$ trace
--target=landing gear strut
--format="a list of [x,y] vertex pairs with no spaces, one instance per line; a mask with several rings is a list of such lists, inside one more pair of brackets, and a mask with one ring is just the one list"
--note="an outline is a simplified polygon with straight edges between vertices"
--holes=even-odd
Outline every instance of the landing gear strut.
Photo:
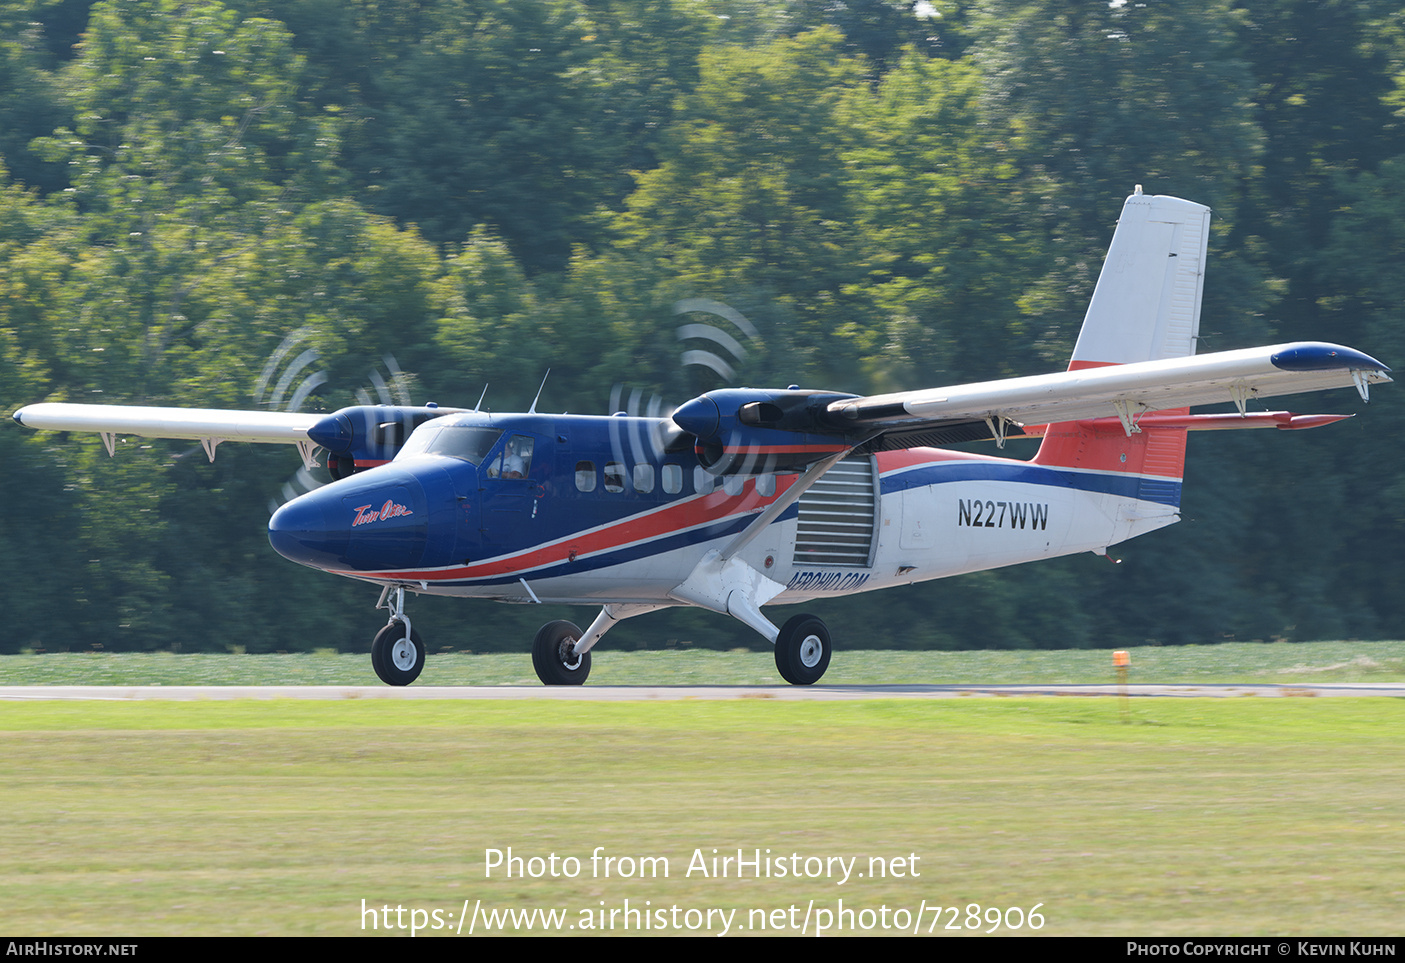
[[553,621],[542,626],[534,639],[532,653],[534,670],[544,685],[579,685],[584,683],[590,672],[591,652],[576,653],[575,646],[582,636],[581,628],[568,621]]
[[[404,586],[397,586],[393,589],[387,585],[376,608],[388,608],[391,613],[389,622],[375,637],[372,644],[372,665],[378,677],[388,685],[403,686],[414,682],[423,670],[426,659],[426,651],[423,642],[404,612]],[[393,597],[387,606],[393,590]]]

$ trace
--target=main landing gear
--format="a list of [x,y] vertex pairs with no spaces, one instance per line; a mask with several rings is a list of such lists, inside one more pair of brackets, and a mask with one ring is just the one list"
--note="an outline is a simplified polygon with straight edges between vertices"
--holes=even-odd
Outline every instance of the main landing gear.
[[[373,668],[379,678],[388,685],[405,686],[416,680],[424,669],[426,652],[423,642],[404,612],[404,586],[398,586],[393,589],[387,586],[376,608],[388,608],[391,613],[389,621],[374,638],[371,651]],[[389,605],[385,604],[393,591],[394,595]]]
[[[614,622],[646,610],[645,606],[607,606],[586,632],[569,621],[554,621],[542,626],[534,639],[532,652],[534,669],[544,685],[579,685],[585,683],[590,671],[591,653],[586,646],[592,646]],[[813,685],[821,679],[830,664],[832,649],[830,634],[823,621],[813,615],[803,614],[792,617],[778,631],[774,641],[776,666],[783,679],[792,685]]]
[[541,682],[546,685],[580,685],[586,681],[591,667],[590,651],[605,633],[619,621],[666,607],[665,605],[632,603],[610,603],[603,606],[599,614],[585,630],[568,621],[556,621],[548,623],[539,630],[533,642],[533,666]]
[[784,680],[794,685],[811,685],[819,681],[829,665],[832,649],[830,636],[826,626],[819,618],[804,613],[793,617],[782,627],[775,641],[774,652],[776,667]]
[[587,680],[591,666],[591,652],[576,653],[575,646],[582,636],[581,628],[568,621],[553,621],[542,626],[535,637],[532,650],[533,666],[541,682],[546,685],[581,685]]

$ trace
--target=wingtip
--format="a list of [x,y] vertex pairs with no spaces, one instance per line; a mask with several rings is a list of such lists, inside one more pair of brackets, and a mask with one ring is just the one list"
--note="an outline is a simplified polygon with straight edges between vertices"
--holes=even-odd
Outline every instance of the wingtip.
[[1284,370],[1303,371],[1340,369],[1344,368],[1388,372],[1389,368],[1370,356],[1351,348],[1322,342],[1300,342],[1287,346],[1273,355],[1271,361],[1277,367]]

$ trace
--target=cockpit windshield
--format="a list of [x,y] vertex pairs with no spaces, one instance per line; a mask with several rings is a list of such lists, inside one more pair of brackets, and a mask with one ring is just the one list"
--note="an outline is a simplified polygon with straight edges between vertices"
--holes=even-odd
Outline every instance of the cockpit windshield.
[[421,454],[437,454],[461,459],[476,466],[480,464],[502,435],[501,429],[473,426],[441,426],[427,425],[414,432],[401,451],[400,455]]

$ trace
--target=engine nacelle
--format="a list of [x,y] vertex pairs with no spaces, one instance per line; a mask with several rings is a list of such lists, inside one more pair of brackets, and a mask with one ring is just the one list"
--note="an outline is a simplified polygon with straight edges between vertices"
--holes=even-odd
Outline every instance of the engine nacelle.
[[673,414],[673,422],[695,438],[695,452],[703,468],[714,476],[799,471],[862,440],[826,424],[826,407],[832,402],[856,396],[837,392],[740,388],[711,391],[686,403]]
[[327,467],[335,480],[392,460],[416,427],[432,419],[464,410],[452,408],[376,405],[346,407],[326,416],[308,430],[308,438],[329,452]]

